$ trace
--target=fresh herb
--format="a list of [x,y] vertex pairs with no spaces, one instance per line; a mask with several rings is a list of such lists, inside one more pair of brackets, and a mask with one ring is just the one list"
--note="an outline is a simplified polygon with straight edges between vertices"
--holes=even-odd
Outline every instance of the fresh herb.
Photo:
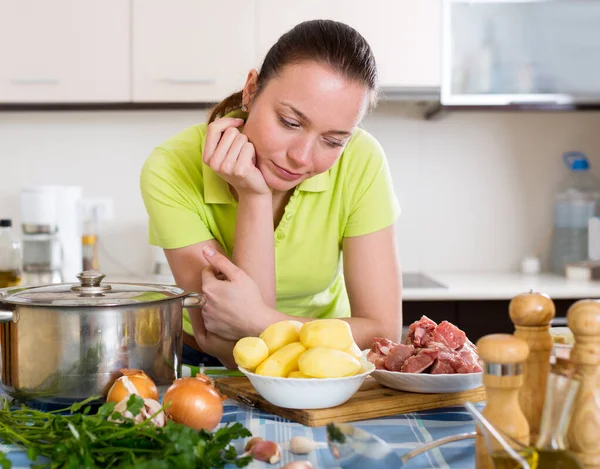
[[[98,398],[91,398],[59,411],[44,412],[25,407],[12,410],[8,400],[1,398],[0,421],[0,439],[5,443],[16,445],[25,449],[34,469],[93,469],[97,468],[130,469],[198,469],[221,468],[230,463],[243,468],[251,462],[252,456],[239,457],[231,441],[252,435],[240,422],[222,427],[214,432],[198,431],[168,420],[166,427],[156,427],[150,419],[137,423],[114,410],[115,403],[106,403],[92,416],[90,403]],[[138,395],[132,395],[127,402],[127,410],[135,417],[140,411],[144,403]],[[10,468],[10,461],[0,451],[0,468]]]
[[337,442],[341,444],[344,444],[346,439],[344,434],[336,425],[332,423],[328,423],[326,428],[329,441],[333,442]]

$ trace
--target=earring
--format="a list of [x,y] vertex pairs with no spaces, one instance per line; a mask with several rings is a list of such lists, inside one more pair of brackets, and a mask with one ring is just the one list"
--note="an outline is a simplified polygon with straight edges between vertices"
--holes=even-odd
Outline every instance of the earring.
[[241,109],[241,111],[246,112],[248,111],[246,110],[248,110],[246,105],[244,104],[242,104]]

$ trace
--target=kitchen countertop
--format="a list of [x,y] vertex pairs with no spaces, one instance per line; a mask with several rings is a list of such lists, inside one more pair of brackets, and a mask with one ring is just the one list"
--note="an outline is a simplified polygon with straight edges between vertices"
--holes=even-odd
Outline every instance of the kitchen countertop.
[[[443,301],[466,300],[509,300],[520,293],[532,290],[546,293],[553,299],[569,299],[600,298],[600,281],[569,280],[562,276],[546,273],[534,275],[515,272],[420,272],[404,272],[404,279],[403,300],[408,301]],[[104,283],[111,282],[175,284],[174,279],[169,275],[156,275],[148,274],[138,277],[133,277],[126,275],[108,274]]]
[[448,272],[426,272],[425,275],[430,279],[443,285],[442,287],[424,287],[416,288],[405,285],[403,292],[403,300],[411,301],[476,300],[509,300],[518,294],[531,290],[547,293],[552,299],[569,299],[600,298],[600,281],[581,281],[569,280],[562,276],[550,274],[539,274],[535,275],[506,272],[466,272],[462,273]]

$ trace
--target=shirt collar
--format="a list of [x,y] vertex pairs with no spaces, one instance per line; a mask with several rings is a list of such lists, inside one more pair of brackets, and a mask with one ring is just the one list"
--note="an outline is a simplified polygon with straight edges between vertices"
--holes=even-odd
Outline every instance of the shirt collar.
[[[206,203],[217,204],[231,204],[235,203],[235,199],[229,188],[228,183],[209,167],[204,163],[202,163],[202,168],[204,188],[204,199]],[[311,192],[319,192],[326,191],[329,187],[329,171],[316,175],[302,182],[298,188],[300,191]],[[225,117],[238,117],[246,119],[248,114],[240,110],[229,112]]]

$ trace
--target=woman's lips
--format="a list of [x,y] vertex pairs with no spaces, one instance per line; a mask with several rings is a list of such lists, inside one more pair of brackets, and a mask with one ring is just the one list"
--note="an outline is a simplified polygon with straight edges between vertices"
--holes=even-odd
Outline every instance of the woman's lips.
[[287,170],[281,167],[274,163],[273,163],[280,177],[287,180],[292,181],[296,180],[302,177],[304,175],[302,174],[294,173]]

